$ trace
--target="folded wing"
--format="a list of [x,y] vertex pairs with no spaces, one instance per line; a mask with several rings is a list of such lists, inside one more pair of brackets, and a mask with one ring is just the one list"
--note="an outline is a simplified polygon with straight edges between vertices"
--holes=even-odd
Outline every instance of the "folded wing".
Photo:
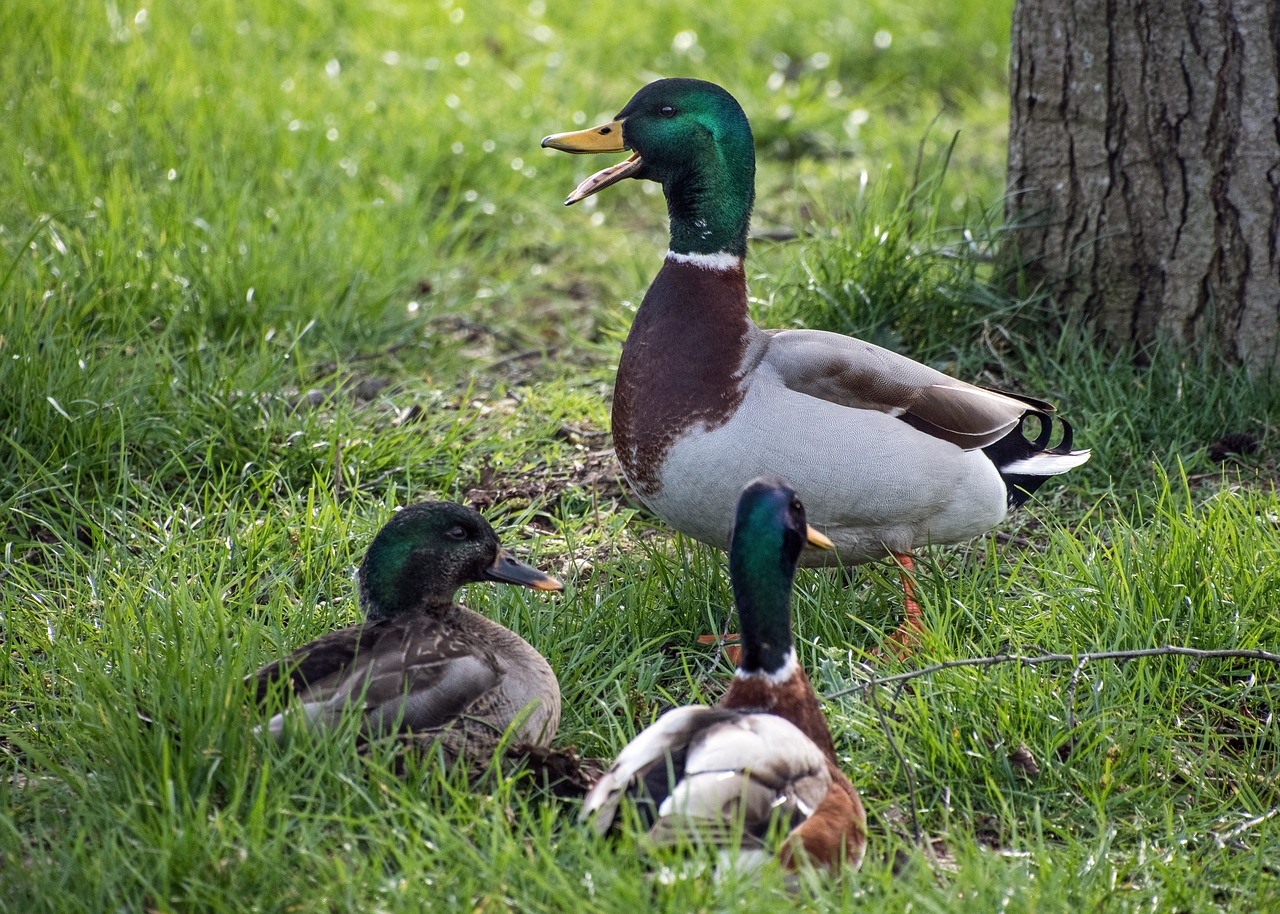
[[272,682],[287,674],[297,700],[268,723],[269,732],[278,737],[283,730],[285,714],[300,712],[320,728],[335,726],[347,705],[358,705],[365,716],[364,731],[374,735],[396,729],[423,731],[443,726],[464,712],[500,682],[501,671],[492,657],[435,629],[430,619],[417,618],[408,620],[386,620],[340,630],[323,637],[302,650],[260,670],[256,675],[259,698],[266,695]]
[[898,417],[922,431],[966,449],[984,448],[1008,435],[1029,411],[1047,418],[1054,407],[1037,399],[1009,395],[963,382],[899,354],[852,337],[816,330],[774,331],[761,361],[778,372],[788,389],[852,408],[874,410]]

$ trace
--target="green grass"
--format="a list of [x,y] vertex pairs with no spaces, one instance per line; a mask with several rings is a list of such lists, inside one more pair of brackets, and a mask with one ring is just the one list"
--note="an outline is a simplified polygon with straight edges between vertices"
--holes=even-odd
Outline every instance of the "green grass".
[[[1179,644],[1202,648],[1271,648],[1280,641],[1276,389],[1220,364],[1158,349],[1141,368],[1125,354],[1099,352],[1029,289],[1012,296],[992,274],[1003,183],[1009,5],[799,1],[784,7],[517,3],[218,2],[149,8],[0,3],[0,577],[5,654],[0,664],[0,909],[28,911],[567,910],[975,910],[1264,910],[1279,903],[1278,672],[1266,663],[1159,657],[1126,663],[946,670],[868,699],[856,690],[829,703],[839,748],[871,811],[872,848],[863,870],[789,898],[775,871],[745,885],[708,879],[702,859],[663,858],[655,881],[633,835],[599,844],[573,823],[577,805],[498,777],[473,793],[458,772],[356,753],[352,739],[279,747],[256,738],[241,678],[265,661],[357,616],[351,572],[391,507],[428,496],[480,500],[506,540],[569,583],[563,597],[473,586],[466,601],[523,633],[551,659],[565,692],[561,742],[607,757],[669,703],[712,699],[723,677],[695,637],[722,624],[730,601],[722,555],[677,538],[615,490],[605,459],[608,399],[620,341],[667,240],[657,189],[630,183],[566,210],[561,199],[597,162],[540,151],[539,137],[611,116],[650,77],[691,74],[728,85],[751,115],[761,157],[756,227],[797,231],[796,241],[754,241],[748,271],[761,322],[851,331],[972,379],[1055,399],[1094,456],[988,537],[926,556],[920,587],[931,634],[917,656],[884,672],[1011,649],[1080,652]],[[854,578],[802,572],[795,605],[804,662],[831,696],[863,681],[868,650],[896,624],[897,575],[873,566]],[[1205,448],[1226,432],[1253,435],[1261,449],[1221,466]],[[938,866],[910,839],[913,815],[947,858]],[[1020,745],[1038,762],[1032,778],[1010,760]]]

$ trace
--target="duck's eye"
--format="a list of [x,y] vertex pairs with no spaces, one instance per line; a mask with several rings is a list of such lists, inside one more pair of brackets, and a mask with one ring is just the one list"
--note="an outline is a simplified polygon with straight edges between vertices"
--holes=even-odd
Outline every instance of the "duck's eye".
[[466,540],[468,535],[466,530],[460,525],[456,525],[445,531],[445,537],[455,540]]
[[790,506],[792,511],[800,511],[804,509],[802,503],[798,497],[793,497]]
[[673,106],[665,105],[660,109],[660,113],[663,117],[670,118],[676,115],[676,110]]

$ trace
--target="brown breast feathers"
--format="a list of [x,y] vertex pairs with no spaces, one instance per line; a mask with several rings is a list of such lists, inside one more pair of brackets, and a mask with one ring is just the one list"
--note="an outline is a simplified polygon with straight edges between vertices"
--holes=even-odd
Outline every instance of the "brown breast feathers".
[[644,495],[656,491],[662,462],[673,443],[684,431],[700,423],[714,429],[727,421],[741,401],[745,390],[737,376],[753,327],[748,316],[745,281],[741,264],[724,271],[668,260],[655,278],[642,303],[625,344],[618,369],[612,410],[612,430],[616,452],[629,481]]

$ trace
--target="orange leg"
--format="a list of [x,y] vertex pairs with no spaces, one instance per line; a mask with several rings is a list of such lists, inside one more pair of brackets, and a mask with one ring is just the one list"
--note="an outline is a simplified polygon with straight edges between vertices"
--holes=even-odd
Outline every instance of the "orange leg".
[[736,667],[740,664],[742,648],[739,642],[740,636],[734,633],[726,633],[722,636],[712,635],[702,635],[697,638],[698,644],[709,645],[718,645],[722,650],[724,654]]
[[905,614],[903,623],[888,639],[888,643],[896,647],[897,656],[901,659],[911,653],[918,635],[924,628],[921,609],[916,599],[916,590],[914,578],[915,565],[912,556],[908,553],[893,553],[892,557],[900,564],[903,585]]

